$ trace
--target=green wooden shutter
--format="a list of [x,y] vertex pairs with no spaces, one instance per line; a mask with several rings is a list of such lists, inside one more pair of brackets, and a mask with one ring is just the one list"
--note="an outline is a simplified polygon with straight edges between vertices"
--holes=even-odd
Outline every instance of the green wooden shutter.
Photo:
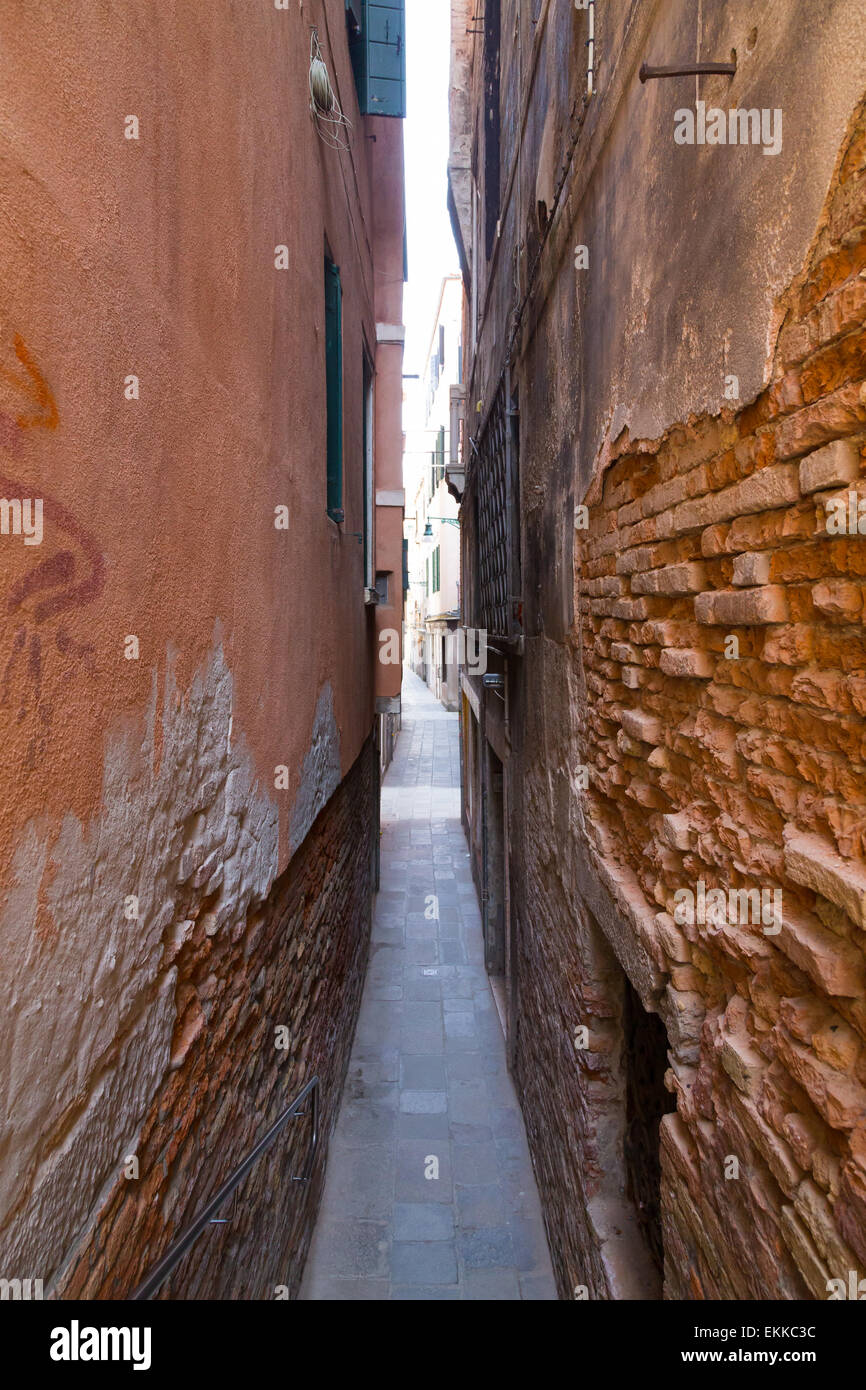
[[[403,118],[406,114],[405,37],[405,0],[348,0],[350,48],[361,113]],[[361,26],[359,33],[355,21]]]
[[445,473],[445,431],[444,426],[440,426],[436,443],[435,478],[436,487],[444,479]]
[[339,268],[327,258],[325,264],[325,340],[326,362],[327,442],[327,513],[334,520],[341,523],[344,518],[342,506],[342,460],[343,438],[342,401],[342,349],[341,286]]
[[363,549],[364,583],[366,587],[369,581],[372,538],[372,506],[373,502],[370,473],[371,461],[371,434],[373,404],[372,399],[372,371],[366,353],[362,353],[362,372],[363,394],[362,408],[363,416],[363,457],[362,480]]

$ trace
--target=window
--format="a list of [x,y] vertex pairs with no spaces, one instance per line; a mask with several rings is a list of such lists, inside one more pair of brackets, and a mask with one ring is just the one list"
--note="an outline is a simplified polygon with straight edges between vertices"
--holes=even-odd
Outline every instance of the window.
[[444,426],[440,426],[437,438],[434,459],[434,490],[444,478],[445,474],[445,430]]
[[350,51],[361,113],[403,118],[406,113],[405,80],[405,33],[404,0],[346,0],[346,17]]
[[428,400],[431,407],[439,385],[440,375],[440,364],[438,355],[434,353],[431,357],[430,362],[430,372],[429,379]]
[[365,587],[372,587],[373,565],[372,533],[373,529],[373,372],[368,355],[364,351],[362,369],[363,391],[363,549],[364,581]]
[[378,596],[378,601],[380,605],[387,605],[389,601],[389,576],[391,572],[379,571],[376,574],[376,582],[375,586]]
[[327,456],[327,514],[338,524],[345,520],[342,505],[343,481],[342,477],[343,431],[342,406],[342,328],[340,272],[337,266],[326,256],[325,263],[325,340],[326,362]]
[[519,423],[517,394],[511,395],[507,370],[489,407],[488,418],[477,445],[476,533],[478,542],[474,568],[472,601],[475,607],[473,626],[486,630],[489,634],[510,643],[522,634],[522,616],[520,542]]
[[436,593],[440,591],[440,547],[437,545],[434,550],[433,555],[433,592]]

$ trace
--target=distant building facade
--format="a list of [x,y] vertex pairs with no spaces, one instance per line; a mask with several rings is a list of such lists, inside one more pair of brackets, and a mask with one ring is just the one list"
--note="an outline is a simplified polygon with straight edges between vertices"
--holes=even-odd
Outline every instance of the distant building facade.
[[458,502],[446,476],[452,445],[452,397],[462,383],[463,289],[460,275],[445,277],[420,382],[408,401],[404,476],[407,483],[406,531],[409,585],[406,598],[406,651],[408,664],[426,683],[448,710],[458,710],[460,653],[459,620],[460,562]]

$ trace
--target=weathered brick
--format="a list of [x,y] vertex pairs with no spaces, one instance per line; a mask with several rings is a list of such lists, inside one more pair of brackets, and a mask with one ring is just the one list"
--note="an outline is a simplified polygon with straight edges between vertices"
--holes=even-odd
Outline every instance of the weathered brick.
[[622,551],[616,558],[616,570],[618,574],[626,575],[651,568],[654,562],[655,551],[653,547],[637,547]]
[[861,586],[849,580],[834,578],[819,582],[812,588],[812,602],[818,611],[830,617],[850,622],[858,621],[863,608],[864,591]]
[[852,440],[839,439],[803,457],[800,463],[799,474],[800,489],[804,493],[811,493],[853,482],[859,475],[859,450]]
[[785,829],[785,862],[787,870],[794,881],[812,889],[841,907],[861,929],[866,930],[866,867],[861,863],[843,860],[831,843],[814,834],[801,832],[792,826]]
[[627,581],[621,576],[607,576],[585,581],[582,587],[590,597],[617,596],[627,593],[628,589]]
[[755,551],[743,553],[734,557],[733,574],[733,585],[740,587],[764,586],[769,583],[772,554],[768,551]]
[[706,573],[704,565],[698,562],[689,562],[684,564],[670,566],[633,575],[631,582],[631,588],[634,593],[641,594],[681,595],[699,593],[706,585]]
[[645,599],[619,598],[612,596],[590,599],[590,612],[596,616],[609,616],[629,621],[646,619],[649,612]]
[[766,1063],[754,1046],[745,1030],[730,1031],[723,1027],[720,1033],[716,1044],[721,1064],[739,1091],[753,1098],[757,1095],[761,1077],[766,1067]]
[[834,1129],[851,1130],[861,1123],[866,1115],[866,1090],[856,1079],[842,1074],[816,1057],[810,1047],[795,1042],[783,1027],[776,1026],[773,1034],[781,1057],[790,1068],[793,1077],[803,1088],[827,1123]]
[[748,626],[781,623],[787,622],[789,614],[787,592],[782,586],[765,586],[757,588],[721,591],[712,591],[698,595],[695,601],[695,616],[698,622],[713,625]]
[[783,898],[783,906],[776,944],[829,995],[857,997],[862,991],[866,977],[866,957],[855,947],[825,928],[817,917]]
[[662,738],[662,725],[660,720],[655,716],[643,710],[625,709],[622,715],[622,727],[626,734],[637,740],[648,743],[659,743]]
[[747,514],[765,511],[795,502],[800,498],[798,471],[794,464],[780,464],[763,469],[740,482],[722,490],[691,501],[684,502],[674,509],[671,524],[674,534],[699,529]]
[[861,397],[860,384],[852,382],[782,421],[776,433],[777,456],[782,460],[795,457],[827,442],[856,433],[866,425],[866,404]]
[[660,668],[665,674],[676,677],[707,679],[712,677],[716,662],[714,657],[708,653],[699,649],[677,648],[666,648],[660,654]]

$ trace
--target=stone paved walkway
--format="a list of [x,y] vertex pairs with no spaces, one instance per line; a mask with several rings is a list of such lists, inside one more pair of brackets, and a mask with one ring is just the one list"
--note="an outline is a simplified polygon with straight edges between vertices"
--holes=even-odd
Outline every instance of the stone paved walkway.
[[[330,1146],[325,1191],[301,1293],[301,1299],[504,1300],[556,1298],[538,1197],[517,1098],[506,1068],[504,1038],[483,962],[481,924],[460,817],[457,715],[447,713],[419,678],[404,671],[403,728],[383,787],[381,889],[376,901],[370,965],[338,1124]],[[438,898],[439,921],[424,915],[434,893]]]

